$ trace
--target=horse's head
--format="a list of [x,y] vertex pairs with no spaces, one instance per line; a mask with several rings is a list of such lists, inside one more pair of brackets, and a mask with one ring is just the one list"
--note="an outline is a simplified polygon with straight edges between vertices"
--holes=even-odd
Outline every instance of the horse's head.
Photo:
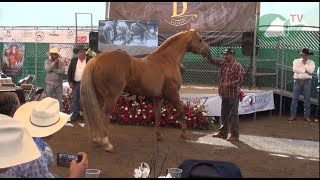
[[199,33],[192,29],[187,32],[190,35],[191,39],[188,46],[188,51],[197,54],[199,54],[207,58],[210,58],[211,56],[211,51],[207,43],[204,42],[202,38],[199,34]]

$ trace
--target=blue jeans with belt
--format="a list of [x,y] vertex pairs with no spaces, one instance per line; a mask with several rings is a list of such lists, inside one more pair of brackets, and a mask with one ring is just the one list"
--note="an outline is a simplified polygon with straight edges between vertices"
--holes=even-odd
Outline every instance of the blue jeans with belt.
[[80,113],[79,115],[80,105],[80,82],[75,82],[77,81],[73,82],[72,96],[72,100],[71,109],[72,115],[71,120],[77,120],[78,117],[79,119]]
[[303,93],[304,97],[304,117],[310,117],[311,111],[311,99],[310,101],[311,93],[311,88],[312,82],[311,84],[311,79],[307,79],[303,80],[296,79],[294,80],[293,95],[290,110],[290,115],[292,116],[296,116],[297,112],[298,103],[299,97],[299,95]]

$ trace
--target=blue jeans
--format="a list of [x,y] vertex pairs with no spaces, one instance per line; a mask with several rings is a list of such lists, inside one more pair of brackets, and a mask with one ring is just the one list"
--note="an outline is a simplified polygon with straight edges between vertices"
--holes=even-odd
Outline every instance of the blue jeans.
[[71,109],[72,115],[71,120],[77,120],[75,119],[79,118],[80,102],[80,82],[75,82],[73,83],[72,96],[72,100]]
[[60,108],[60,112],[63,112],[63,105],[62,101],[63,93],[63,88],[62,84],[47,84],[46,87],[46,95],[49,97],[53,97],[54,94],[55,96],[55,97],[59,102]]
[[320,87],[318,90],[318,103],[317,114],[317,118],[320,118]]
[[234,136],[239,136],[239,117],[238,113],[239,103],[239,97],[227,98],[222,97],[221,114],[222,126],[219,130],[224,134],[226,133],[227,134],[229,130],[229,123],[231,127],[230,126],[231,134]]
[[304,96],[304,117],[310,117],[311,111],[311,102],[310,98],[311,94],[311,79],[308,79],[304,80],[294,80],[293,95],[290,110],[290,115],[292,116],[296,116],[298,104],[299,96],[302,92]]

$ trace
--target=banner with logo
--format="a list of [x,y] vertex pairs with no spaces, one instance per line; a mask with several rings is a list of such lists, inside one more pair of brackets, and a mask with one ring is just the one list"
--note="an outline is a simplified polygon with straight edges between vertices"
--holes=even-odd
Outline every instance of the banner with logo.
[[[271,110],[275,109],[274,104],[273,91],[264,91],[266,92],[246,93],[245,92],[245,96],[241,103],[240,101],[239,104],[239,110],[238,108],[239,115],[246,114],[250,114],[256,112]],[[208,116],[221,116],[221,104],[222,100],[220,96],[217,94],[181,94],[180,96],[182,101],[186,102],[188,101],[193,102],[194,99],[200,100],[201,104],[205,105],[205,110],[208,111]]]
[[[25,30],[13,29],[11,30],[0,30],[0,42],[17,42],[36,43],[75,43],[76,30]],[[77,39],[78,43],[88,43],[89,41],[89,32],[91,31],[84,31],[78,30],[77,33]]]
[[319,2],[261,2],[261,8],[259,22],[259,30],[270,32],[282,32],[284,33],[290,31],[319,31]]
[[201,32],[222,31],[226,32],[243,31],[253,31],[255,27],[255,18],[257,2],[110,2],[110,20],[160,20],[159,33],[178,32],[184,30],[195,29]]
[[3,56],[1,64],[2,69],[3,73],[4,73],[9,76],[19,76],[22,74],[22,70],[25,58],[25,45],[22,43],[4,43],[3,52]]

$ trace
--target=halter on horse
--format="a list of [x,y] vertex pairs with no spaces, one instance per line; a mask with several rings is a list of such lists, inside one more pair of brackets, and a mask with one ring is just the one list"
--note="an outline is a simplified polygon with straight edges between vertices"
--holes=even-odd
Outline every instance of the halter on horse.
[[186,139],[186,134],[187,125],[185,119],[185,113],[180,100],[179,92],[182,82],[179,67],[186,53],[190,52],[201,55],[208,58],[211,56],[209,47],[202,39],[200,35],[193,30],[181,32],[174,35],[167,39],[156,51],[145,57],[140,59],[131,56],[125,52],[120,50],[110,51],[102,53],[96,56],[89,61],[83,73],[81,85],[81,96],[85,121],[87,122],[89,128],[90,136],[95,137],[93,141],[104,146],[106,151],[113,152],[113,147],[108,139],[108,133],[107,126],[109,122],[109,117],[115,106],[118,98],[123,91],[132,94],[148,96],[153,98],[155,117],[155,123],[157,139],[160,140],[162,139],[159,126],[160,116],[160,111],[163,99],[169,100],[180,114],[181,128],[181,137]]

